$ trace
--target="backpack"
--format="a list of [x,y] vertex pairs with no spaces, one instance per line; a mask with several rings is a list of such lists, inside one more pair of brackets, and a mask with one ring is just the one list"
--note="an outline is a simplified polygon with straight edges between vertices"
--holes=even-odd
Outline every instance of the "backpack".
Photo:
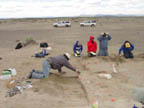
[[15,49],[19,49],[23,47],[22,44],[23,43],[18,43],[15,48]]
[[40,47],[41,47],[45,48],[49,46],[48,45],[45,41],[44,43],[40,43]]

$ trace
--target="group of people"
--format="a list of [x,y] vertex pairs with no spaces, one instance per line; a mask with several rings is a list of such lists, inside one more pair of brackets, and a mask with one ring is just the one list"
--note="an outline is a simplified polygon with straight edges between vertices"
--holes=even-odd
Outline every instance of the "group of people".
[[[63,53],[65,54],[54,57],[49,57],[43,61],[42,68],[43,68],[42,72],[37,70],[35,70],[33,69],[28,76],[29,79],[33,78],[36,79],[48,78],[51,69],[58,70],[59,73],[61,74],[65,73],[62,71],[62,67],[64,66],[77,73],[80,74],[80,71],[79,71],[74,67],[71,65],[69,61],[71,56],[70,55],[69,53]],[[108,41],[112,39],[112,38],[108,33],[104,33],[97,38],[97,39],[99,42],[99,49],[98,56],[108,56]],[[121,52],[123,51],[123,54],[125,58],[133,58],[133,56],[132,52],[134,49],[134,45],[128,41],[125,41],[124,43],[119,50],[119,55],[122,56]],[[94,36],[90,36],[89,41],[87,43],[87,48],[88,56],[91,57],[96,56],[97,46],[96,40],[95,42],[94,40]],[[74,54],[74,56],[78,57],[82,56],[83,47],[81,43],[78,41],[77,40],[73,48]]]
[[[110,55],[108,53],[108,41],[112,39],[111,35],[108,34],[108,33],[104,33],[100,35],[97,39],[99,42],[99,49],[98,56],[106,56]],[[117,53],[121,56],[122,56],[121,52],[123,51],[123,54],[125,58],[132,58],[134,57],[132,52],[134,49],[134,45],[128,41],[125,41],[124,43],[119,50],[119,53]],[[97,49],[97,44],[95,40],[94,42],[94,36],[90,36],[89,39],[89,41],[87,43],[87,49],[88,55],[89,57],[93,57],[97,55],[96,54],[98,47]],[[82,54],[83,48],[82,44],[78,41],[75,42],[77,43],[75,43],[73,48],[74,56],[80,57]]]
[[[98,56],[108,56],[108,41],[111,40],[111,36],[108,34],[104,33],[97,38],[97,39],[99,42],[99,51]],[[97,44],[95,40],[94,42],[94,36],[90,36],[89,39],[89,41],[87,43],[87,48],[88,56],[91,57],[96,56],[96,54],[98,47],[97,49]],[[76,56],[80,57],[82,54],[83,47],[82,44],[81,45],[79,41],[76,41],[76,42],[73,48],[74,54],[74,56]]]

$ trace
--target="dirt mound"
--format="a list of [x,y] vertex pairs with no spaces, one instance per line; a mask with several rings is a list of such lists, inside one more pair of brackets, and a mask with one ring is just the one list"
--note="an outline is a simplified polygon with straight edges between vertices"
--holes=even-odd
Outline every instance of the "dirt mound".
[[136,58],[140,58],[144,59],[144,53],[143,53],[136,55]]
[[143,61],[144,59],[144,53],[140,53],[140,54],[135,55],[134,60],[135,61]]
[[118,55],[109,55],[111,56],[103,57],[98,57],[101,59],[105,61],[106,62],[113,62],[122,63],[126,62],[125,59],[126,58],[121,57]]
[[38,45],[38,43],[34,40],[31,38],[26,38],[26,39],[21,41],[19,40],[14,41],[17,43],[17,44],[15,48],[16,49],[21,49],[23,47],[35,45]]
[[29,45],[37,45],[38,43],[34,40],[31,38],[27,38],[23,43],[24,48],[25,47]]

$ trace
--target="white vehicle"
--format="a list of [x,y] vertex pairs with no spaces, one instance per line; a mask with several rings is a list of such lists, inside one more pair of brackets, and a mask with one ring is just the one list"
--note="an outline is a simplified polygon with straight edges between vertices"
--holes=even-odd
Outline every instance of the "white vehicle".
[[56,27],[70,27],[71,25],[72,24],[68,21],[59,21],[61,22],[54,23],[53,26]]
[[87,26],[91,26],[92,27],[96,26],[96,21],[85,21],[81,23],[80,24],[81,27]]

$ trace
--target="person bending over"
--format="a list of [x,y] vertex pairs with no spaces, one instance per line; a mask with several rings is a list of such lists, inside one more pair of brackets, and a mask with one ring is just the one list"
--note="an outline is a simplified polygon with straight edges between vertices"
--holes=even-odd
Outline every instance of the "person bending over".
[[37,70],[32,70],[28,76],[29,79],[33,78],[31,79],[37,79],[48,78],[48,77],[50,73],[50,71],[51,69],[58,70],[58,72],[62,74],[63,73],[62,71],[62,67],[64,66],[68,68],[73,71],[77,72],[79,74],[80,72],[75,69],[77,68],[75,68],[69,63],[70,55],[69,53],[63,53],[65,54],[54,57],[49,57],[43,61],[42,68],[43,68],[42,72],[41,72]]

